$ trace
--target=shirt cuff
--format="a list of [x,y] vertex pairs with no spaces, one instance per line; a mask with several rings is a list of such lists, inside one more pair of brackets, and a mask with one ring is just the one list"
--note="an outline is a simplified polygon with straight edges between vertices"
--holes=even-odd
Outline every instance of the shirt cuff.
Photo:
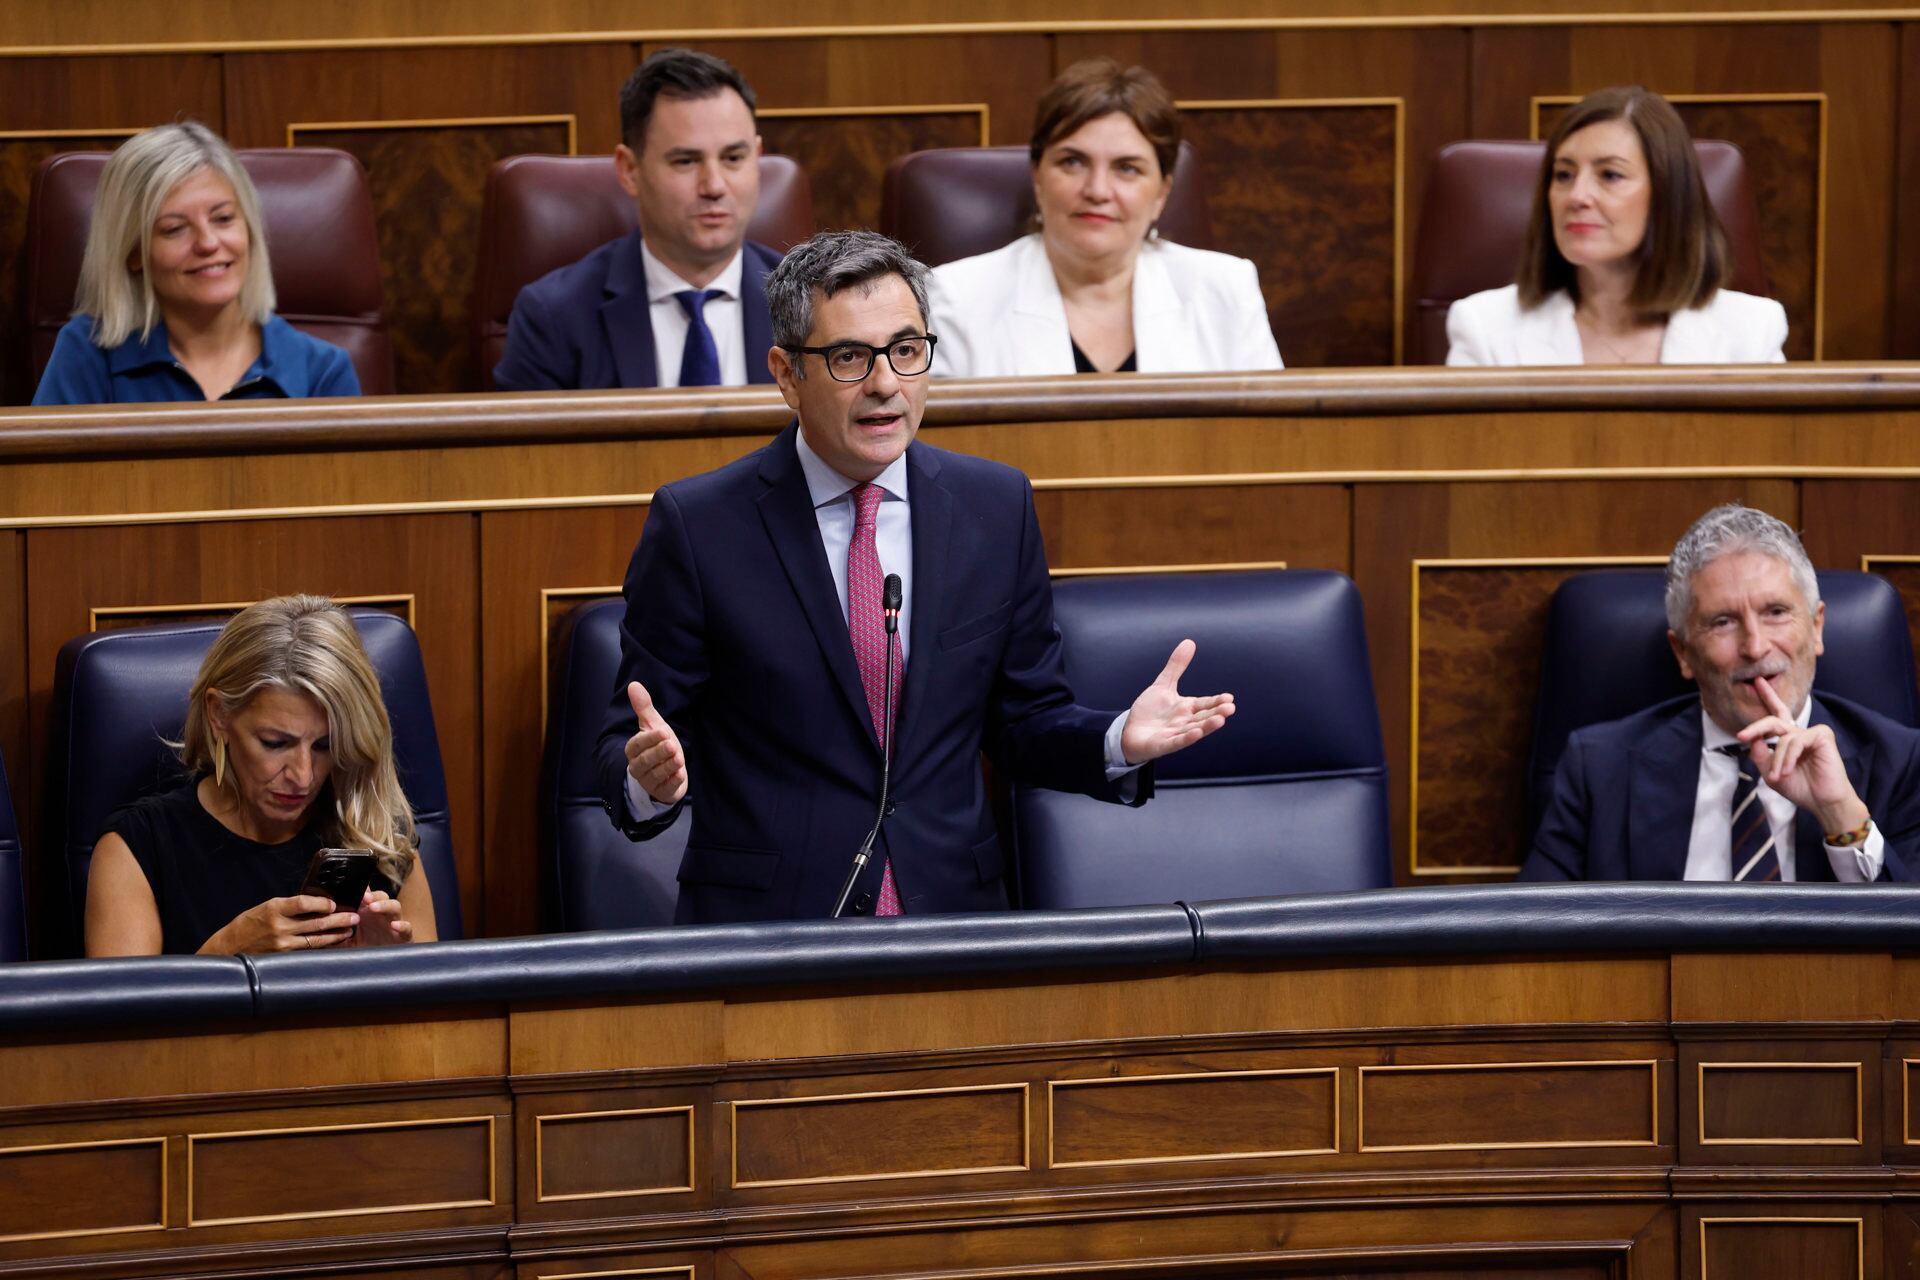
[[1125,758],[1122,743],[1125,728],[1130,715],[1129,711],[1120,713],[1111,723],[1105,735],[1104,746],[1106,761],[1105,780],[1115,785],[1115,793],[1122,803],[1131,804],[1136,799],[1138,782],[1137,771],[1141,766],[1128,764]]
[[1872,882],[1878,879],[1884,864],[1884,841],[1879,827],[1875,823],[1864,841],[1857,845],[1840,847],[1829,844],[1823,846],[1837,881],[1844,883],[1859,883]]
[[636,821],[646,821],[656,817],[672,808],[672,804],[663,804],[655,800],[644,791],[630,773],[625,775],[625,794],[630,818]]

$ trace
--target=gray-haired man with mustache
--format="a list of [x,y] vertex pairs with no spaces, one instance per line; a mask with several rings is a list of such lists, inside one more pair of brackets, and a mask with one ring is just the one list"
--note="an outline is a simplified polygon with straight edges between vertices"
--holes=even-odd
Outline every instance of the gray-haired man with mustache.
[[1730,503],[1706,513],[1677,543],[1667,569],[1668,639],[1683,674],[1697,681],[1700,699],[1676,709],[1671,703],[1572,734],[1559,764],[1551,798],[1520,880],[1913,881],[1920,870],[1920,733],[1845,699],[1811,693],[1816,659],[1823,651],[1824,610],[1813,569],[1795,532],[1767,513]]

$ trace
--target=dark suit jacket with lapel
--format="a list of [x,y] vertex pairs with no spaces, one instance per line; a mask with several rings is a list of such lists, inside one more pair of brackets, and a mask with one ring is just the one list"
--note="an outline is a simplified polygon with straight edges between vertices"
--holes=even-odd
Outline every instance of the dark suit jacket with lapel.
[[[510,317],[506,346],[493,374],[497,390],[647,388],[659,385],[640,233],[636,230],[529,284],[518,295]],[[766,356],[773,341],[764,281],[782,255],[751,240],[743,246],[741,305],[748,382],[771,383]]]
[[[714,472],[669,484],[658,491],[626,577],[621,672],[597,750],[603,797],[616,822],[638,840],[665,828],[673,813],[643,824],[626,821],[624,743],[636,728],[624,685],[639,679],[680,737],[688,756],[692,828],[679,873],[682,922],[827,917],[877,804],[881,756],[790,426],[768,446]],[[906,453],[913,552],[911,627],[892,769],[892,807],[878,848],[891,856],[907,914],[1000,908],[1008,902],[979,756],[986,749],[998,768],[1042,786],[1118,800],[1105,775],[1104,734],[1116,714],[1076,706],[1066,681],[1041,538],[1026,476],[1004,465],[915,443]],[[873,857],[857,891],[878,893],[882,858]],[[1152,794],[1151,767],[1139,771],[1135,804]]]
[[[1550,801],[1518,880],[1679,880],[1684,878],[1704,742],[1699,698],[1688,695],[1617,721],[1586,727],[1571,735],[1557,768]],[[1846,699],[1816,694],[1809,723],[1830,725],[1854,788],[1866,804],[1886,844],[1882,879],[1913,881],[1920,866],[1920,733]],[[1799,882],[1835,880],[1816,818],[1803,809],[1796,815],[1793,866]]]

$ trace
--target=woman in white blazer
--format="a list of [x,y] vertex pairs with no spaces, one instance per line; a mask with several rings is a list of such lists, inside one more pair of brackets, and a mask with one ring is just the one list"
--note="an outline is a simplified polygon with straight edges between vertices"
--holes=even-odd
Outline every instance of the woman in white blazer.
[[1448,313],[1449,365],[1531,365],[1780,362],[1787,331],[1786,313],[1778,302],[1719,287],[1730,272],[1725,236],[1706,194],[1691,139],[1673,108],[1662,97],[1636,85],[1597,90],[1566,113],[1548,141],[1516,284],[1459,299]]
[[1123,68],[1110,59],[1094,59],[1069,67],[1042,96],[1030,148],[1040,229],[998,250],[934,268],[929,291],[935,375],[980,376],[1278,369],[1281,363],[1253,262],[1161,241],[1151,230],[1168,196],[1179,141],[1179,116],[1163,86],[1143,67]]

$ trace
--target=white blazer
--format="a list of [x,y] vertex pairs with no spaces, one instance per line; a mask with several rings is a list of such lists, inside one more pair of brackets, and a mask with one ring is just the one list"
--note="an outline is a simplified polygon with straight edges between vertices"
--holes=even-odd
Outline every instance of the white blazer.
[[[1521,309],[1515,284],[1463,297],[1450,306],[1447,320],[1448,366],[1521,366],[1576,365],[1585,363],[1572,300],[1564,290],[1554,292],[1532,310]],[[1726,364],[1783,362],[1788,325],[1784,308],[1776,301],[1721,288],[1704,306],[1670,314],[1660,350],[1661,364]]]
[[[1039,233],[1033,233],[991,252],[945,264],[932,270],[929,291],[932,332],[936,333],[933,373],[953,377],[1070,374],[1075,371],[1063,300]],[[1282,365],[1253,262],[1217,252],[1198,250],[1152,237],[1142,248],[1136,265],[1132,292],[1136,369],[1146,373],[1279,369]]]

